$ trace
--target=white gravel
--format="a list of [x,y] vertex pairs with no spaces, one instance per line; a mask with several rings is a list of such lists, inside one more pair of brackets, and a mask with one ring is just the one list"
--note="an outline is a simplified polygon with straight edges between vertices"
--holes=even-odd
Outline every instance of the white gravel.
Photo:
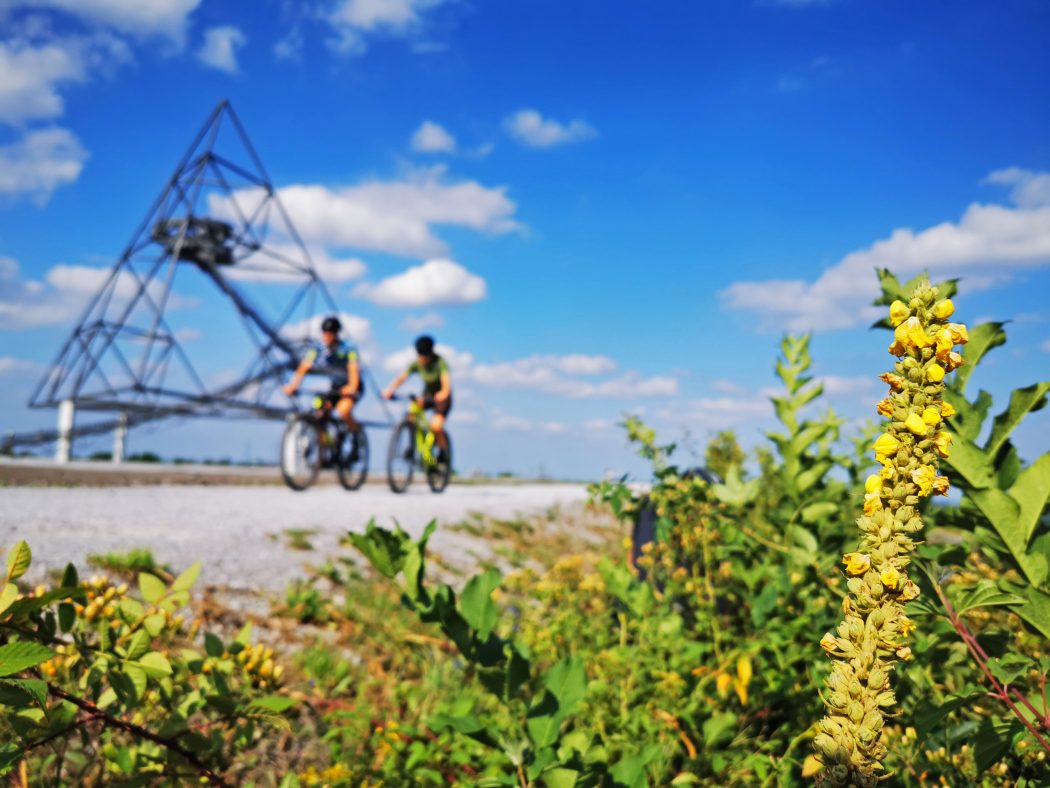
[[[477,513],[499,518],[536,513],[553,506],[567,507],[586,500],[585,486],[563,484],[451,485],[444,493],[435,496],[423,485],[416,485],[403,495],[394,495],[383,485],[368,485],[351,494],[336,486],[320,486],[299,494],[281,487],[215,486],[63,487],[12,487],[0,489],[0,546],[7,548],[20,538],[28,541],[34,553],[34,574],[72,561],[86,573],[86,555],[149,547],[157,560],[179,571],[199,559],[203,562],[202,584],[280,590],[309,563],[319,564],[326,556],[339,553],[338,540],[348,531],[362,531],[371,517],[387,527],[397,520],[407,532],[418,536],[431,518],[450,525]],[[452,561],[468,556],[472,546],[467,536],[439,530],[431,545]],[[287,548],[286,529],[315,529],[318,534],[308,537],[316,549],[309,552]]]

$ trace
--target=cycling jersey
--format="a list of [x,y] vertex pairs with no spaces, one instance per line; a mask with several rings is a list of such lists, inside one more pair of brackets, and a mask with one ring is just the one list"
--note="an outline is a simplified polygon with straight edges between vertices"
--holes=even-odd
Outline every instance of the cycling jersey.
[[426,394],[431,395],[436,394],[441,388],[441,374],[448,372],[448,366],[443,358],[435,354],[429,364],[422,364],[417,360],[410,364],[406,371],[406,375],[419,374],[424,384],[424,390]]
[[[314,367],[328,375],[333,388],[345,386],[349,382],[347,368],[349,363],[358,359],[357,350],[343,341],[339,341],[331,347],[322,344],[309,350],[303,359],[311,362]],[[363,391],[363,379],[359,379],[358,392]]]

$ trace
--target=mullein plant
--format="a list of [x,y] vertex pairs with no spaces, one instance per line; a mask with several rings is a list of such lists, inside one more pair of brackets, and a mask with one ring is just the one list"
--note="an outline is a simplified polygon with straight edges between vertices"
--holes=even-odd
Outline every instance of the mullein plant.
[[939,460],[949,455],[950,436],[941,423],[955,413],[943,397],[945,375],[963,363],[955,347],[968,341],[966,326],[948,321],[955,309],[950,299],[938,299],[937,288],[922,280],[914,289],[908,302],[896,301],[890,306],[890,322],[896,331],[889,352],[898,358],[893,372],[881,376],[891,389],[875,410],[889,421],[873,445],[881,469],[866,479],[863,514],[856,522],[861,533],[859,549],[842,557],[849,590],[842,603],[844,618],[835,632],[826,633],[820,643],[834,663],[822,695],[827,711],[814,738],[817,784],[871,787],[886,775],[883,761],[887,754],[885,720],[894,714],[896,699],[889,679],[897,662],[913,658],[907,639],[916,626],[905,614],[904,604],[920,595],[918,586],[908,577],[907,568],[923,527],[919,506],[925,496],[948,493],[948,478],[936,474]]

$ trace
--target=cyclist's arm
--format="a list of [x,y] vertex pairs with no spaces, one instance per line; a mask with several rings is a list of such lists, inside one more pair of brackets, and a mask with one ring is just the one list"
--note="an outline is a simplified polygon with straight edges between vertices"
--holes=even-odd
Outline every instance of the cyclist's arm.
[[403,372],[394,379],[384,391],[384,396],[389,399],[408,378],[410,373],[406,371]]
[[302,381],[313,365],[313,358],[308,356],[301,361],[293,376],[292,380],[283,389],[290,395],[295,393],[301,385]]
[[344,393],[352,394],[358,390],[360,382],[360,370],[356,355],[354,355],[348,360],[347,369],[348,381],[347,385],[344,389]]
[[441,373],[440,382],[441,388],[435,393],[434,397],[435,401],[445,401],[451,396],[451,386],[449,373],[447,370]]

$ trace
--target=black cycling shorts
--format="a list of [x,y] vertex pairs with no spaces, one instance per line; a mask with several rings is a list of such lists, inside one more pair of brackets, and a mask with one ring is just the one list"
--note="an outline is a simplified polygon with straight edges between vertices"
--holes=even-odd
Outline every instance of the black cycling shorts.
[[347,398],[353,399],[355,402],[361,400],[364,394],[364,388],[362,384],[353,394],[346,394],[342,393],[342,386],[334,386],[330,389],[325,398],[331,404],[335,404],[342,399]]
[[452,397],[450,396],[446,399],[440,402],[435,401],[433,395],[424,395],[423,403],[424,410],[433,410],[436,415],[447,416],[452,408]]

